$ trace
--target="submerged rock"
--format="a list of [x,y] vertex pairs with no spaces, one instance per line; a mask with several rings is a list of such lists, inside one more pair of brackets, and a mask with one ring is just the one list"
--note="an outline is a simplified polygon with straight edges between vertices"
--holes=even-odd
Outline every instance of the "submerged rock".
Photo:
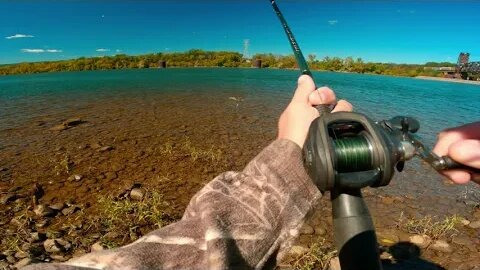
[[432,241],[430,237],[426,235],[414,235],[410,237],[410,242],[420,247],[421,248],[425,248],[429,246],[431,242]]
[[104,152],[109,151],[114,149],[114,147],[112,146],[104,146],[100,148],[96,151],[100,152]]
[[48,239],[43,243],[45,251],[49,253],[57,253],[70,250],[71,246],[71,245],[69,242],[59,238],[60,239]]
[[145,194],[145,190],[141,188],[135,188],[130,191],[130,198],[133,200],[140,201],[144,198]]
[[454,251],[453,250],[449,244],[446,241],[442,240],[436,240],[431,246],[430,244],[430,248],[434,250],[446,253],[450,253]]
[[0,198],[0,204],[2,204],[4,205],[9,203],[17,199],[18,198],[17,194],[13,193],[9,193],[2,195]]
[[480,220],[476,220],[478,221],[470,222],[472,223],[468,224],[468,228],[469,227],[473,229],[479,229],[480,227]]
[[19,269],[35,262],[34,259],[29,258],[25,258],[17,262],[14,266],[15,268]]
[[49,207],[45,205],[42,204],[35,206],[34,210],[33,210],[36,215],[40,217],[50,217],[55,215],[55,211]]
[[105,250],[105,249],[101,244],[100,242],[98,242],[94,243],[91,247],[91,252],[95,252]]

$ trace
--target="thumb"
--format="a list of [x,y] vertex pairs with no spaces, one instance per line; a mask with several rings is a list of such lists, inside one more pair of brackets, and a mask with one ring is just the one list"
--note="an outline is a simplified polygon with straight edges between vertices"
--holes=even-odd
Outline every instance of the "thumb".
[[312,78],[307,75],[303,75],[299,77],[298,81],[298,85],[293,98],[291,102],[308,102],[309,94],[315,90],[315,85]]

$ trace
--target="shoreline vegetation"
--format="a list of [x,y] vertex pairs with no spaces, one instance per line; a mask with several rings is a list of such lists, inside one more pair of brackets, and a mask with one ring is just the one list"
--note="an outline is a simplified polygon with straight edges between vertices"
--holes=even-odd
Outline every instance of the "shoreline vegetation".
[[[83,57],[69,60],[38,62],[29,62],[13,64],[0,65],[0,75],[30,74],[39,73],[70,71],[126,69],[159,68],[163,60],[171,67],[253,67],[256,59],[261,60],[262,68],[292,69],[296,67],[295,57],[291,55],[257,54],[253,55],[252,60],[245,59],[241,53],[225,51],[206,51],[198,49],[193,49],[186,52],[166,53],[156,53],[133,56],[122,54],[113,56],[93,57]],[[430,62],[423,65],[415,64],[405,64],[383,63],[365,62],[360,58],[355,59],[351,57],[342,58],[336,57],[328,57],[318,60],[316,55],[310,54],[307,59],[312,70],[373,74],[412,77],[422,76],[427,77],[440,77],[443,73],[424,67],[454,67],[455,64],[446,62],[442,63]]]

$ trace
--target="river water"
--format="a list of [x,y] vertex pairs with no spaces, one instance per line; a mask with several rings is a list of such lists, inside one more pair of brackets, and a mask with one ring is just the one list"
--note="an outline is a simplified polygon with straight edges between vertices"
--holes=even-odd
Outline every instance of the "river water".
[[[124,153],[133,152],[140,148],[146,151],[156,145],[162,145],[167,139],[173,141],[188,138],[202,147],[221,146],[226,159],[233,160],[220,169],[240,169],[263,147],[276,137],[276,120],[291,98],[299,71],[289,70],[197,68],[193,69],[165,69],[75,72],[0,77],[0,153],[0,166],[9,169],[2,177],[4,187],[35,181],[46,181],[56,175],[48,171],[55,167],[51,163],[58,161],[58,151],[64,151],[84,162],[91,155],[78,152],[85,145],[94,142],[114,144],[120,141],[136,140],[134,146],[125,149]],[[333,88],[339,97],[349,100],[354,106],[356,111],[364,113],[376,120],[386,119],[398,115],[415,116],[421,123],[420,134],[428,145],[434,145],[436,134],[442,129],[480,120],[480,86],[384,76],[324,72],[315,72],[316,83]],[[459,199],[477,195],[474,187],[447,185],[438,174],[417,160],[408,163],[404,172],[396,174],[390,186],[381,189],[388,194],[433,197],[438,196]],[[81,117],[87,124],[66,131],[54,132],[49,129],[71,117]],[[134,172],[118,173],[119,180],[140,176],[140,181],[154,181],[151,174],[140,171],[140,167]],[[118,163],[132,162],[130,155],[120,153],[112,157]],[[175,172],[182,170],[174,163],[168,163],[163,170]],[[205,168],[202,182],[220,171],[219,167],[214,173]],[[185,200],[197,189],[192,188]],[[135,162],[143,164],[142,158],[137,158]],[[99,162],[107,162],[106,158],[99,158]],[[77,170],[87,170],[80,165]]]

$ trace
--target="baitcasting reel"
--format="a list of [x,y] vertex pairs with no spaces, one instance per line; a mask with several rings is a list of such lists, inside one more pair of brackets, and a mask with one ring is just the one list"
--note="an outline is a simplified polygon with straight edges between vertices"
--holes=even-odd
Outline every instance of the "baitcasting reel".
[[312,123],[304,148],[304,163],[310,176],[322,193],[330,190],[331,196],[335,243],[339,251],[339,257],[342,270],[378,270],[382,269],[379,257],[379,251],[374,226],[367,207],[361,193],[361,189],[367,187],[380,187],[388,185],[393,176],[395,169],[399,172],[403,170],[405,162],[417,155],[438,171],[457,168],[467,170],[477,174],[480,170],[460,165],[448,157],[438,157],[420,142],[414,134],[419,130],[420,125],[418,121],[410,117],[397,116],[389,120],[374,122],[363,114],[346,112],[329,114],[323,114]]
[[304,149],[304,162],[309,174],[322,192],[331,191],[336,187],[341,187],[347,189],[360,189],[368,186],[373,187],[379,187],[388,185],[396,168],[400,173],[403,169],[405,162],[416,156],[420,157],[438,171],[453,169],[463,169],[473,172],[478,172],[478,169],[460,165],[447,156],[439,157],[422,144],[414,134],[419,130],[420,125],[417,120],[411,117],[398,116],[391,119],[378,122],[373,121],[363,114],[347,112],[324,114],[312,123]]

